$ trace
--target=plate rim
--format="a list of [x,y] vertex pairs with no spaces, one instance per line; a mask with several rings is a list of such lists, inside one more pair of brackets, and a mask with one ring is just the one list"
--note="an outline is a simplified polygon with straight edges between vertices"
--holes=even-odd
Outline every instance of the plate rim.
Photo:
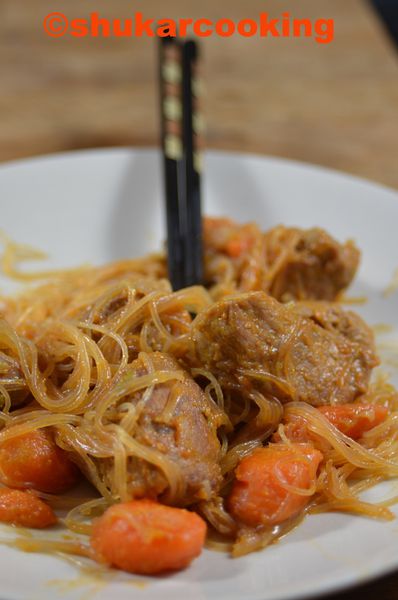
[[[316,163],[307,162],[276,155],[269,155],[265,153],[255,152],[250,152],[218,148],[209,148],[204,151],[204,155],[205,161],[213,157],[220,158],[227,157],[259,159],[282,166],[284,165],[308,171],[315,171],[348,180],[352,183],[365,184],[386,192],[392,193],[398,196],[398,189],[372,179],[346,171]],[[78,149],[73,149],[24,157],[2,161],[0,164],[0,172],[3,168],[24,166],[31,163],[37,163],[43,161],[47,161],[52,162],[60,159],[77,157],[87,155],[98,155],[110,153],[115,155],[120,154],[136,153],[153,154],[161,158],[161,150],[158,146],[148,145],[136,146],[109,146]]]

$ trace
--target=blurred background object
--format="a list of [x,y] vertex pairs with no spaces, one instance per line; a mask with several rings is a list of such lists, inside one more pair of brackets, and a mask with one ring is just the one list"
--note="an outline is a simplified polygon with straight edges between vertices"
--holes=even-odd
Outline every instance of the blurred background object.
[[398,45],[398,0],[372,0],[375,7],[379,12],[384,21],[385,25],[392,36],[396,44]]
[[[60,11],[70,18],[85,17],[94,11],[105,17],[130,17],[139,9],[148,17],[257,18],[260,12],[265,11],[278,18],[283,11],[290,10],[294,16],[314,19],[322,17],[335,19],[335,40],[329,44],[318,44],[312,39],[273,39],[212,36],[203,40],[203,64],[207,89],[204,103],[207,122],[207,147],[256,152],[316,163],[350,172],[398,187],[398,62],[393,43],[368,0],[244,0],[213,1],[171,0],[166,3],[155,0],[84,0],[0,0],[0,161],[52,152],[102,146],[159,145],[156,78],[156,40],[144,38],[50,38],[43,31],[43,19],[49,12]],[[397,4],[398,0],[374,0],[379,4]]]

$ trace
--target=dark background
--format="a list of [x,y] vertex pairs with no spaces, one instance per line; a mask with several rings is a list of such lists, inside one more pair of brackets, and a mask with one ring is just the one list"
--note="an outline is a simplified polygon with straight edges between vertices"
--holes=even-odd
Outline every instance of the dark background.
[[379,11],[388,30],[398,46],[398,0],[372,0],[374,7]]

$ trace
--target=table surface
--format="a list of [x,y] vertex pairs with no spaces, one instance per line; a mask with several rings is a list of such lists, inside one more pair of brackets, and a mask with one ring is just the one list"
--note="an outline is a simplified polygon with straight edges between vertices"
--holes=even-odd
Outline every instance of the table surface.
[[[207,145],[212,148],[252,151],[320,164],[364,176],[398,188],[398,55],[380,23],[364,0],[283,0],[283,10],[294,8],[294,16],[335,18],[335,42],[323,46],[310,39],[218,38],[208,37],[203,44],[206,95],[204,100],[207,123]],[[68,17],[84,17],[94,10],[105,16],[127,17],[140,10],[149,17],[169,16],[250,18],[265,10],[263,0],[228,0],[228,12],[213,0],[170,0],[165,15],[160,0],[136,0],[133,5],[125,0],[84,0],[71,0],[55,7],[52,0],[0,0],[0,161],[45,153],[80,148],[115,145],[154,145],[158,143],[158,126],[156,76],[156,49],[151,39],[69,38],[52,39],[44,34],[41,23],[45,14],[62,9]],[[281,0],[268,0],[265,7],[272,15],[281,17]]]
[[[363,0],[303,0],[296,2],[285,0],[283,10],[294,8],[294,16],[335,18],[335,42],[320,46],[311,40],[209,37],[203,45],[206,90],[207,147],[256,152],[316,163],[356,174],[398,188],[398,57],[381,24]],[[0,161],[40,154],[82,148],[121,145],[154,145],[158,143],[156,72],[156,48],[150,39],[49,39],[41,29],[44,15],[62,8],[51,0],[0,0]],[[162,13],[160,0],[139,0],[132,5],[124,0],[86,0],[83,7],[81,0],[69,0],[63,11],[70,17],[83,17],[96,10],[103,16],[131,17],[133,10],[141,10],[149,17],[166,17],[253,18],[266,9],[262,0],[229,0],[225,12],[216,0],[172,0],[167,3],[167,14]],[[337,600],[398,599],[398,575],[393,575],[355,590],[332,597]],[[280,0],[268,0],[266,8],[272,15],[281,16]]]

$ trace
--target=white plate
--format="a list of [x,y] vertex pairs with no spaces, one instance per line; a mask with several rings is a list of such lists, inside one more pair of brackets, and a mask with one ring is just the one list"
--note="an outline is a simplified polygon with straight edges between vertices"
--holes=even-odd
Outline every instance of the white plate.
[[[9,600],[26,598],[75,600],[95,591],[95,600],[137,598],[145,600],[275,600],[308,596],[331,591],[362,582],[398,567],[398,521],[386,523],[339,514],[311,516],[294,532],[276,545],[264,551],[236,560],[222,554],[207,551],[186,571],[164,578],[142,579],[121,573],[109,582],[80,577],[78,570],[60,558],[20,552],[0,545],[0,596]],[[160,246],[163,237],[160,156],[152,150],[105,150],[71,153],[0,166],[0,227],[16,240],[38,246],[52,254],[51,264],[70,267],[86,262],[101,263],[122,257],[137,256]],[[398,294],[385,299],[381,294],[398,266],[398,193],[359,179],[318,168],[285,161],[238,154],[208,153],[204,192],[206,213],[230,216],[242,221],[255,220],[265,229],[279,223],[308,227],[317,225],[325,228],[340,239],[355,238],[363,250],[362,267],[351,294],[369,296],[369,302],[358,309],[370,323],[390,323],[398,330]],[[370,494],[374,498],[384,497],[391,489],[391,484],[385,484]],[[137,581],[147,581],[145,588],[133,588]]]

